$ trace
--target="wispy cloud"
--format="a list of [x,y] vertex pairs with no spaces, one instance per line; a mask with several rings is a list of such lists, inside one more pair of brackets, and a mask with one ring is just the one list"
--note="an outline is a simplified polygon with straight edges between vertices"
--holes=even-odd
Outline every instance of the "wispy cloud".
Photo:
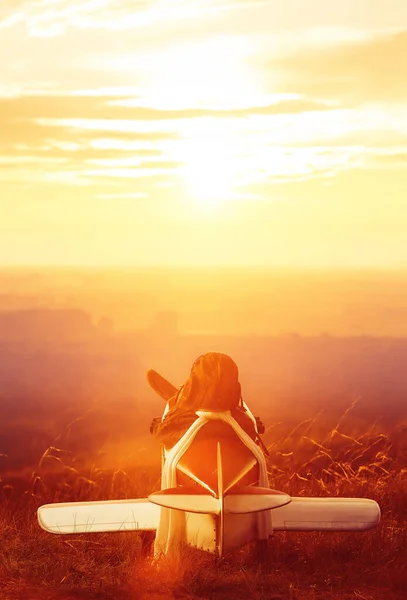
[[351,43],[298,52],[288,57],[271,60],[268,69],[282,69],[287,83],[283,86],[287,91],[300,93],[316,98],[333,98],[341,102],[351,103],[372,102],[404,102],[407,97],[407,77],[405,76],[407,60],[407,29],[392,35],[382,36]]
[[373,157],[373,162],[381,167],[398,168],[407,166],[407,144],[405,147],[400,149],[394,148],[390,151],[384,152],[377,152]]
[[196,0],[142,0],[87,0],[80,2],[76,0],[16,0],[12,2],[3,2],[0,8],[0,28],[9,27],[19,22],[25,23],[30,34],[34,36],[47,37],[62,35],[68,28],[89,29],[127,30],[165,23],[176,23],[182,20],[196,20],[206,16],[212,17],[222,13],[250,8],[252,10],[258,7],[266,6],[268,2],[264,0]]
[[140,100],[129,99],[119,100],[115,97],[83,96],[49,96],[43,95],[0,98],[0,111],[2,119],[127,119],[155,121],[163,120],[189,119],[206,117],[231,118],[243,118],[254,115],[294,114],[312,111],[322,111],[332,109],[332,104],[321,101],[314,101],[299,97],[273,102],[267,105],[249,106],[244,108],[214,109],[207,108],[161,109],[140,106]]
[[111,200],[126,199],[135,200],[141,199],[148,198],[148,194],[141,192],[133,192],[123,193],[117,192],[119,193],[104,193],[96,194],[96,198],[104,200]]
[[7,27],[19,22],[23,22],[31,35],[41,37],[52,37],[64,34],[68,28],[91,29],[125,30],[144,27],[163,22],[174,22],[180,19],[198,19],[205,15],[215,14],[217,10],[239,8],[242,4],[238,2],[229,3],[210,0],[190,0],[186,3],[182,0],[151,1],[147,0],[87,0],[80,2],[76,0],[18,0],[14,3],[3,4],[0,14],[0,26]]

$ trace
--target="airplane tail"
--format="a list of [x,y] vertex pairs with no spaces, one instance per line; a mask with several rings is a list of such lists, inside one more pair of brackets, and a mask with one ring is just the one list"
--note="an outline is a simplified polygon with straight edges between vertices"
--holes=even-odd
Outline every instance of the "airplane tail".
[[273,509],[289,503],[292,499],[287,494],[266,488],[250,486],[236,486],[225,495],[215,496],[196,486],[183,486],[161,490],[152,494],[147,498],[153,503],[165,507],[195,513],[204,513],[218,515],[222,512],[226,514],[246,514]]

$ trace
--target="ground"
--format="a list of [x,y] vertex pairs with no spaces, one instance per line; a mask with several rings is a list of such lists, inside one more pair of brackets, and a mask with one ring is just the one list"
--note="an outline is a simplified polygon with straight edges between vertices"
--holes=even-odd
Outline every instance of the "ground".
[[407,461],[404,447],[405,429],[398,427],[386,431],[356,423],[347,415],[347,427],[343,420],[333,428],[315,419],[305,421],[293,429],[275,428],[269,448],[268,466],[271,486],[294,495],[319,495],[368,497],[377,501],[381,507],[382,519],[379,527],[364,533],[275,533],[270,540],[265,564],[254,561],[254,549],[250,544],[217,562],[212,556],[190,549],[181,550],[177,556],[154,563],[151,556],[142,557],[140,536],[135,533],[95,534],[61,536],[49,534],[39,528],[36,519],[36,507],[47,502],[73,500],[142,497],[159,487],[159,460],[146,465],[141,456],[127,471],[98,469],[94,461],[77,463],[59,448],[49,448],[40,468],[27,478],[27,473],[15,477],[13,484],[4,479],[1,484],[0,525],[0,600],[152,600],[183,599],[244,600],[248,598],[274,600],[405,600],[407,547]]

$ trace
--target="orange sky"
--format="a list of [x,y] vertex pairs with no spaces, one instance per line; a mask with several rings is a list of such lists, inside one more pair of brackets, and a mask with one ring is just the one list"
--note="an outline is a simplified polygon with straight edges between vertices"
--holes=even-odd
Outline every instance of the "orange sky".
[[381,267],[407,267],[407,3],[403,0],[306,0],[265,1],[243,0],[2,0],[0,9],[0,263],[4,264],[125,265],[223,265]]

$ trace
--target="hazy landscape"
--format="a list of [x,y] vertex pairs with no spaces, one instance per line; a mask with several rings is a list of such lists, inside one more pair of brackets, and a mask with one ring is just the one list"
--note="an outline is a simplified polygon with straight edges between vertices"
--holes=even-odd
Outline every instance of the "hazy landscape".
[[[285,599],[342,598],[386,599],[401,598],[406,580],[400,569],[407,552],[405,499],[407,464],[407,373],[406,276],[401,272],[357,272],[222,270],[67,270],[3,269],[0,273],[0,403],[1,577],[0,598],[209,598],[244,597]],[[264,440],[271,453],[268,463],[271,486],[298,495],[350,495],[371,497],[381,504],[384,516],[378,529],[362,534],[276,535],[270,551],[269,571],[260,577],[244,549],[210,575],[206,557],[184,557],[180,564],[163,566],[159,585],[148,563],[141,561],[138,535],[80,536],[62,540],[40,530],[35,519],[35,507],[48,501],[142,497],[159,487],[160,449],[148,432],[151,419],[162,412],[162,401],[149,389],[144,373],[154,367],[177,385],[183,382],[195,357],[211,349],[229,353],[239,365],[244,398],[266,424]],[[221,582],[228,582],[227,593],[221,591]]]

